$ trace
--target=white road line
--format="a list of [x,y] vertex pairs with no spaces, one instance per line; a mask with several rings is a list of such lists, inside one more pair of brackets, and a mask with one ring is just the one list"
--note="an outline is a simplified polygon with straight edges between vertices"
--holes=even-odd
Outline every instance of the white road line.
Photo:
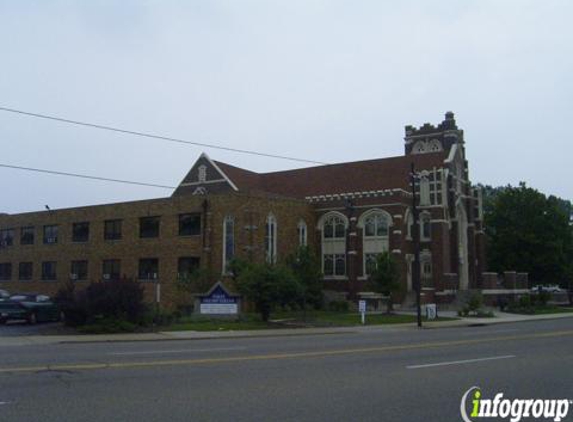
[[228,348],[219,348],[197,349],[191,349],[169,350],[141,351],[127,352],[110,352],[106,354],[109,355],[122,356],[135,355],[161,354],[191,353],[195,352],[199,353],[212,352],[222,351],[226,351],[245,350],[247,347],[230,347]]
[[515,358],[515,355],[504,355],[506,356],[501,356],[481,358],[465,360],[445,362],[428,364],[406,366],[407,369],[418,369],[434,367],[444,366],[465,364],[497,360]]

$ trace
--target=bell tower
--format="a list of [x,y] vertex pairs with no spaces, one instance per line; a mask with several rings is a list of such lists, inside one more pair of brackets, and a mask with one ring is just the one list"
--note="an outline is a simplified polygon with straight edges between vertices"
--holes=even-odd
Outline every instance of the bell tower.
[[453,112],[449,111],[445,114],[445,119],[437,126],[427,123],[418,128],[411,125],[405,126],[405,155],[425,154],[428,153],[444,151],[448,152],[454,144],[459,144],[463,147],[463,130],[458,129]]

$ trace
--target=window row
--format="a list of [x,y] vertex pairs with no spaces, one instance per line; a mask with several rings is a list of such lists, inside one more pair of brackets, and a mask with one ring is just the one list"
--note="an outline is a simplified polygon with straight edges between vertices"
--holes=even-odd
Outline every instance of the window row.
[[[229,265],[235,256],[235,218],[231,215],[227,215],[223,221],[223,246],[222,250],[223,254],[223,266],[222,270],[223,274],[228,274],[230,271]],[[277,259],[278,226],[276,217],[271,212],[267,217],[265,223],[265,234],[264,241],[265,261],[270,264],[276,263]],[[307,246],[307,225],[304,220],[300,220],[297,226],[297,235],[299,246]]]
[[[179,222],[178,231],[179,236],[192,236],[201,234],[201,215],[196,213],[187,213],[178,215]],[[150,238],[159,237],[161,220],[159,216],[151,216],[139,218],[139,238]],[[119,240],[123,238],[122,230],[123,220],[120,219],[104,220],[103,236],[104,240]],[[88,242],[90,238],[90,222],[78,222],[72,224],[72,242]],[[42,242],[45,244],[55,244],[59,242],[59,225],[44,225],[42,229]],[[34,226],[20,227],[20,245],[33,245],[35,242],[36,231]],[[0,232],[0,247],[6,247],[13,246],[16,238],[16,229],[2,229]]]
[[[141,280],[153,280],[159,278],[159,259],[155,258],[141,258],[138,264],[138,278]],[[102,260],[102,278],[105,280],[119,279],[122,275],[121,264],[121,260],[117,259]],[[75,260],[70,263],[69,279],[80,281],[88,279],[88,260]],[[200,267],[200,258],[196,257],[178,257],[178,276],[188,275]],[[57,280],[57,267],[58,263],[55,261],[43,261],[41,264],[41,280]],[[20,262],[17,267],[18,273],[18,280],[23,281],[28,281],[33,279],[34,275],[33,271],[34,267],[33,262]],[[12,280],[13,274],[13,268],[12,263],[0,263],[0,281],[8,281]]]

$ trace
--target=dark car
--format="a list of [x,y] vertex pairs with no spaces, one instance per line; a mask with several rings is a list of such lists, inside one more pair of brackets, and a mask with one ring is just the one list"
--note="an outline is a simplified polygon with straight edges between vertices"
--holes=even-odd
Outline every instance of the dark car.
[[6,323],[7,321],[18,320],[25,320],[29,322],[32,316],[32,312],[20,303],[7,300],[0,300],[0,323]]
[[49,296],[34,294],[16,294],[11,296],[9,301],[20,305],[26,309],[29,313],[27,320],[31,325],[37,322],[60,321],[61,319],[61,312],[58,306],[52,302]]
[[0,289],[0,301],[3,300],[8,299],[10,296],[10,294],[5,290]]

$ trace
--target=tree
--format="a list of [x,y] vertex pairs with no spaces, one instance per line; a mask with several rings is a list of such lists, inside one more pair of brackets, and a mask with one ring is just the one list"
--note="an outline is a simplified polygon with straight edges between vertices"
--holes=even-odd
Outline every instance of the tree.
[[295,304],[299,301],[302,294],[302,287],[293,274],[290,269],[280,266],[264,264],[250,264],[242,269],[236,280],[237,289],[245,298],[253,303],[256,309],[260,314],[263,321],[268,321],[272,310],[277,306],[285,306]]
[[398,292],[401,288],[400,281],[400,275],[397,262],[393,255],[386,251],[377,256],[375,267],[370,271],[369,280],[372,285],[373,290],[388,296],[387,309],[387,313],[392,313],[393,294]]
[[320,308],[323,304],[323,278],[320,263],[315,255],[308,246],[302,246],[294,253],[286,259],[287,264],[302,287],[302,302],[303,310],[309,304],[315,308]]
[[485,225],[488,242],[487,247],[488,263],[491,270],[499,272],[510,270],[528,272],[532,284],[541,283],[564,284],[571,276],[571,262],[573,258],[573,236],[567,202],[552,196],[548,197],[534,189],[528,187],[523,182],[517,187],[509,186],[492,191],[484,200]]

